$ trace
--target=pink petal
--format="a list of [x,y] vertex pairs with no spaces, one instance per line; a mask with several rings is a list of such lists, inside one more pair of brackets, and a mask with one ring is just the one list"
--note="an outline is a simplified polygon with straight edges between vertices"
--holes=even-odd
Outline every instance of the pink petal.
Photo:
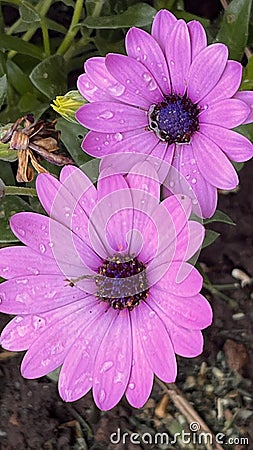
[[202,123],[209,123],[213,124],[218,125],[225,128],[233,128],[242,124],[249,114],[250,110],[246,103],[236,99],[226,99],[210,105],[204,111],[200,113],[199,118],[200,126],[201,128]]
[[167,46],[168,40],[175,24],[177,21],[176,17],[170,12],[169,11],[164,9],[165,10],[160,10],[156,15],[153,22],[152,27],[152,34],[162,49],[164,51]]
[[149,305],[148,302],[143,302],[131,312],[131,317],[139,332],[145,356],[153,372],[162,380],[166,382],[171,382],[175,381],[177,369],[175,355],[171,341],[166,329],[162,321],[156,313]]
[[93,208],[96,203],[97,197],[97,192],[95,187],[86,174],[80,169],[76,167],[72,166],[64,166],[60,173],[60,181],[64,184],[65,188],[69,191],[75,200],[78,200],[86,214],[90,214]]
[[111,97],[110,100],[108,97],[107,101],[118,101],[122,102],[136,106],[141,106],[148,109],[148,103],[146,99],[141,97],[139,93],[129,90],[127,85],[120,83],[108,70],[105,64],[105,58],[98,57],[94,57],[88,59],[85,64],[85,68],[87,73],[90,78],[100,90],[105,92],[105,95]]
[[96,358],[94,370],[93,391],[94,401],[101,410],[108,410],[114,407],[122,397],[128,385],[130,374],[132,358],[132,337],[130,317],[128,311],[124,310],[119,313],[115,318],[104,337],[98,351]]
[[126,46],[127,52],[130,57],[134,58],[142,63],[150,72],[153,76],[156,81],[157,81],[158,85],[165,95],[171,92],[170,80],[169,75],[167,64],[163,53],[158,43],[151,35],[144,31],[140,29],[133,27],[128,32],[126,36]]
[[143,353],[144,352],[140,333],[138,327],[138,325],[135,320],[135,317],[131,314],[132,331],[133,353],[131,371],[128,385],[126,391],[126,397],[128,401],[133,407],[137,408],[141,408],[145,404],[149,397],[152,389],[153,381],[153,373],[145,356]]
[[[99,266],[101,261],[92,249],[83,241],[75,235],[67,228],[58,222],[43,215],[27,212],[22,212],[12,216],[10,223],[14,233],[24,244],[43,255],[54,259],[62,271],[67,276],[78,276],[83,275],[84,269],[90,267],[95,269]],[[68,252],[64,251],[67,247]],[[62,244],[64,241],[64,247]]]
[[177,238],[177,247],[175,253],[175,260],[180,261],[184,260],[186,261],[190,259],[198,251],[199,251],[205,235],[205,230],[203,226],[198,222],[193,221],[189,221],[180,233]]
[[101,89],[101,88],[96,86],[87,73],[84,73],[79,76],[77,80],[77,87],[82,96],[88,101],[90,102],[99,101],[110,101],[112,100],[112,96],[105,90]]
[[212,321],[212,310],[208,301],[200,294],[190,297],[176,296],[158,289],[154,286],[150,291],[150,295],[151,301],[155,303],[177,326],[181,326],[185,328],[195,330],[193,329],[199,330],[208,327]]
[[[196,133],[193,137],[192,144],[193,148],[193,152],[195,156],[199,169],[204,178],[206,176],[207,181],[217,188],[224,189],[234,189],[237,185],[239,181],[237,174],[235,170],[225,154],[223,152],[215,143],[201,133]],[[207,173],[207,166],[209,169]]]
[[88,307],[93,307],[95,299],[90,296],[58,308],[48,311],[33,315],[17,316],[9,322],[2,332],[1,337],[1,344],[5,349],[13,351],[20,351],[27,350],[40,335],[54,323],[78,310]]
[[198,102],[206,96],[215,86],[219,80],[225,68],[227,62],[228,52],[227,47],[222,44],[213,44],[203,49],[203,50],[197,55],[193,61],[189,71],[188,90],[188,96],[194,103]]
[[185,328],[181,326],[177,326],[171,318],[163,312],[163,310],[158,307],[155,302],[149,299],[149,303],[156,313],[160,318],[164,324],[169,335],[172,343],[174,352],[182,356],[189,357],[193,357],[197,356],[202,352],[203,346],[203,340],[202,333],[198,330],[190,330]]
[[70,348],[63,363],[60,374],[59,381],[59,392],[64,401],[75,401],[87,393],[92,388],[95,361],[97,353],[103,338],[107,331],[116,313],[111,309],[107,310],[106,304],[102,305],[102,303],[98,306],[101,306],[99,313],[88,325],[84,325],[81,332]]
[[129,92],[147,100],[146,104],[142,105],[142,103],[137,104],[137,106],[142,106],[148,109],[151,103],[159,103],[162,99],[162,95],[154,77],[152,75],[143,64],[128,56],[117,54],[108,54],[106,57],[105,63],[108,70],[119,82],[126,86]]
[[60,269],[54,260],[47,257],[39,254],[35,251],[27,247],[21,246],[15,246],[13,247],[5,247],[0,250],[0,276],[6,279],[9,279],[21,276],[37,275],[42,274],[53,274],[57,275],[62,274]]
[[241,84],[242,72],[242,66],[239,62],[235,61],[231,61],[229,60],[226,65],[224,71],[221,76],[221,77],[217,83],[209,93],[202,99],[201,104],[206,104],[208,105],[221,100],[232,97],[236,92]]
[[45,275],[37,275],[23,277],[19,277],[14,280],[9,280],[0,284],[1,311],[5,313],[16,314],[34,314],[43,312],[57,308],[74,302],[81,299],[85,299],[88,295],[87,293],[75,287],[70,286],[64,275]]
[[175,195],[176,194],[182,193],[188,196],[192,199],[192,207],[194,213],[201,217],[210,217],[214,214],[217,204],[217,189],[209,183],[207,181],[201,174],[195,159],[191,143],[186,145],[177,145],[172,167],[165,182],[165,186]]
[[103,156],[110,154],[118,154],[118,152],[131,152],[150,153],[157,143],[158,139],[154,133],[146,130],[140,129],[136,129],[136,130],[119,133],[114,133],[110,134],[106,133],[101,133],[90,131],[85,137],[82,144],[82,147],[85,152],[95,157],[101,158]]
[[189,22],[188,21],[187,25],[189,32],[191,44],[191,60],[193,61],[200,51],[204,49],[207,45],[207,39],[205,30],[202,25],[198,21],[194,20]]
[[243,124],[247,124],[253,122],[253,92],[251,91],[240,91],[236,93],[234,97],[235,98],[242,101],[246,103],[250,109],[250,112],[248,116],[244,121]]
[[162,267],[158,267],[152,270],[152,271],[147,268],[147,275],[150,286],[154,286],[158,289],[166,292],[171,293],[177,296],[193,296],[199,293],[202,287],[203,280],[201,276],[197,270],[192,266],[187,263],[172,262],[169,267],[165,274],[163,274],[161,278]]
[[166,142],[158,141],[157,145],[154,147],[150,154],[151,155],[147,157],[147,161],[154,165],[155,168],[158,174],[160,182],[163,183],[163,182],[167,175],[169,170],[170,170],[170,165],[173,158],[174,150],[175,147],[174,144],[170,145],[169,146]]
[[67,315],[60,319],[44,330],[44,332],[34,341],[23,359],[21,367],[21,372],[24,377],[31,379],[43,376],[59,367],[63,362],[71,346],[80,333],[84,324],[88,324],[97,315],[100,308],[100,305],[94,303],[93,305],[76,311],[69,315]]
[[[129,174],[127,175],[126,180],[130,188],[134,190],[141,190],[157,199],[159,203],[160,197],[160,185],[157,173],[153,166],[149,162],[145,161],[136,164],[131,170]],[[140,204],[138,208],[141,208]]]
[[232,160],[237,162],[241,162],[249,160],[253,157],[253,146],[251,142],[245,137],[240,134],[230,130],[217,126],[209,124],[201,124],[201,133],[205,135],[219,146],[228,157]]
[[86,127],[99,132],[121,132],[133,130],[140,128],[144,128],[148,125],[147,112],[137,108],[114,102],[94,102],[83,106],[76,112],[76,117],[79,122]]
[[173,91],[177,94],[184,95],[187,87],[188,74],[190,66],[191,60],[191,51],[190,38],[188,30],[186,23],[182,20],[178,20],[174,27],[167,44],[166,49],[166,56],[171,78]]
[[53,203],[58,191],[61,187],[61,183],[53,176],[47,173],[42,173],[44,174],[39,174],[36,180],[36,189],[40,202],[44,208],[48,215],[50,215],[51,210]]

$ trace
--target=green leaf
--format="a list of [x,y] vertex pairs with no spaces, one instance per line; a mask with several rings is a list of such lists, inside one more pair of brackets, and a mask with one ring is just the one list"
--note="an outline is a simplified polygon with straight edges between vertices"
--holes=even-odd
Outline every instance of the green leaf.
[[141,2],[129,7],[128,9],[121,14],[117,15],[99,17],[95,17],[89,16],[81,23],[78,25],[84,26],[88,28],[95,29],[109,29],[128,28],[133,26],[140,27],[150,26],[156,13],[155,9],[149,5]]
[[56,126],[56,129],[61,131],[61,140],[70,154],[71,156],[78,166],[84,164],[92,158],[89,156],[82,150],[81,145],[83,139],[87,131],[84,127],[79,124],[72,123],[62,118],[58,118]]
[[6,185],[15,185],[15,180],[11,166],[9,162],[4,162],[3,160],[0,165],[0,177]]
[[220,233],[218,233],[212,230],[207,229],[206,231],[204,240],[202,245],[202,249],[210,245],[214,242],[216,241],[216,240],[220,235]]
[[8,80],[9,83],[22,95],[28,92],[35,90],[33,85],[26,74],[20,69],[18,65],[13,62],[12,60],[8,60],[6,64],[6,68]]
[[235,224],[231,218],[226,214],[223,212],[217,209],[215,213],[211,218],[204,220],[204,224],[206,224],[214,222],[220,222],[232,225],[236,225]]
[[247,45],[248,34],[250,15],[251,10],[252,0],[232,0],[228,7],[224,13],[223,19],[220,30],[216,38],[216,41],[225,43],[229,47],[230,55],[229,53],[230,59],[234,59],[240,61],[243,55],[245,46]]
[[51,372],[46,375],[49,379],[57,383],[59,378],[61,367],[58,368]]
[[65,68],[65,63],[63,58],[59,55],[53,55],[44,60],[36,66],[30,74],[30,78],[35,87],[50,99],[53,99],[56,95],[60,95],[65,93],[67,89],[67,76]]
[[12,151],[9,147],[9,144],[4,144],[0,142],[0,160],[6,161],[13,162],[17,160],[17,151],[13,150]]
[[210,24],[210,21],[201,17],[195,15],[187,12],[183,10],[184,11],[173,10],[173,12],[178,19],[182,19],[186,21],[187,22],[194,20],[195,20],[199,21],[206,29]]
[[15,242],[19,242],[19,240],[12,232],[9,225],[9,220],[11,216],[18,212],[25,211],[31,211],[29,204],[17,196],[9,196],[2,199],[0,203],[0,243],[3,244]]
[[42,60],[43,58],[43,54],[42,50],[33,44],[26,42],[19,38],[18,37],[10,36],[1,33],[0,36],[0,48],[6,50],[13,50],[19,53],[32,56],[34,58]]
[[23,1],[21,6],[19,7],[19,11],[21,19],[25,22],[30,23],[32,23],[40,21],[40,17],[39,15],[33,7],[27,2]]
[[0,110],[5,101],[7,92],[7,83],[6,74],[0,78]]
[[252,90],[253,88],[253,56],[251,56],[248,61],[248,63],[243,73],[243,79],[242,83],[240,87],[240,90]]

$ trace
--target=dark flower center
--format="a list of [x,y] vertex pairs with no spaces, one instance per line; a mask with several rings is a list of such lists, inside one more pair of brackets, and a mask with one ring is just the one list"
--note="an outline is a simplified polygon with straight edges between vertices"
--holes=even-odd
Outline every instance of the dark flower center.
[[97,297],[103,301],[107,302],[115,309],[122,310],[126,308],[131,311],[135,307],[139,305],[141,301],[147,297],[148,293],[148,284],[146,274],[145,265],[134,256],[125,256],[115,255],[110,259],[105,260],[98,270],[99,275],[96,279],[97,291]]
[[197,105],[193,104],[191,100],[186,97],[175,94],[171,94],[164,97],[163,101],[161,103],[151,106],[149,112],[149,128],[155,132],[159,139],[169,143],[167,144],[178,143],[189,143],[193,134],[199,129],[199,121],[198,119],[199,109]]

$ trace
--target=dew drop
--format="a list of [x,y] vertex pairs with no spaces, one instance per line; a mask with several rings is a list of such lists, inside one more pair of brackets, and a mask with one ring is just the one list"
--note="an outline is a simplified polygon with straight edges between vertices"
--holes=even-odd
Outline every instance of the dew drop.
[[16,279],[16,284],[27,284],[28,283],[28,279],[24,278],[22,279]]
[[192,203],[195,205],[199,204],[198,203],[198,200],[197,199],[193,199]]
[[196,184],[197,181],[196,178],[193,178],[192,180],[192,184]]
[[32,324],[34,329],[37,330],[43,327],[44,327],[46,322],[44,318],[40,317],[41,316],[34,315],[32,318]]
[[193,171],[194,174],[198,172],[197,171],[195,168]]
[[175,66],[175,64],[174,60],[171,60],[170,62],[171,66]]
[[138,88],[135,92],[136,95],[139,95],[140,94],[140,90]]
[[24,229],[20,228],[18,228],[17,231],[19,234],[19,235],[23,237],[23,235],[24,237],[26,233]]
[[124,118],[123,120],[122,118],[119,122],[121,123],[119,124],[124,124],[125,122]]
[[147,82],[151,81],[151,77],[148,73],[144,73],[143,75],[143,79]]
[[138,52],[141,51],[141,47],[139,46],[137,46],[136,49]]
[[118,134],[117,132],[114,136],[117,142],[118,141],[119,142],[123,140],[123,135],[122,134],[118,132]]
[[126,81],[126,84],[130,84],[131,82],[130,78],[129,80],[128,78]]
[[146,61],[147,59],[147,55],[145,53],[143,56],[143,61]]
[[45,253],[46,249],[45,245],[41,243],[39,246],[39,249],[41,253]]
[[153,311],[152,310],[149,314],[150,319],[151,318],[154,318],[156,315],[157,314]]
[[208,109],[208,105],[204,104],[206,105],[203,105],[203,109],[206,110]]
[[46,228],[46,226],[44,225],[43,226],[42,224],[41,229],[43,232]]
[[53,242],[49,242],[48,246],[51,248],[55,245],[54,244]]
[[175,182],[174,181],[170,181],[169,185],[172,189],[175,185]]
[[23,321],[25,319],[21,316],[17,316],[15,319],[15,323],[19,323]]
[[108,146],[106,145],[109,145],[109,141],[105,141],[104,144],[104,145]]
[[113,367],[113,361],[105,361],[100,370],[100,373],[104,373],[106,372]]
[[185,179],[186,178],[187,181],[190,177],[190,175],[186,175]]
[[2,269],[3,274],[4,273],[8,271],[9,269],[9,267],[6,267]]
[[101,139],[98,137],[96,137],[95,140],[98,141]]
[[106,393],[104,389],[101,389],[99,393],[99,401],[100,403],[104,403],[104,402],[106,398]]
[[185,163],[183,161],[181,164],[181,167],[184,167]]
[[162,78],[164,82],[167,82],[168,81],[167,77],[163,76]]
[[28,267],[28,270],[35,275],[38,275],[39,274],[39,270],[36,268],[32,267]]
[[120,84],[116,84],[116,85],[108,87],[108,90],[110,94],[117,97],[121,96],[124,92],[125,91],[125,87],[124,86]]
[[107,120],[113,118],[114,116],[114,115],[111,111],[107,110],[105,111],[96,117],[99,119],[103,119]]

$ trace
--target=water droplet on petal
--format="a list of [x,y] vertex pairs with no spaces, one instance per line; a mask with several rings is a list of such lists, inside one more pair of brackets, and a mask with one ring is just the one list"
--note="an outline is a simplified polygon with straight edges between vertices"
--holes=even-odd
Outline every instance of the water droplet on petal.
[[4,273],[8,271],[9,269],[9,267],[4,267],[6,268],[2,268],[2,272]]
[[125,87],[124,86],[120,84],[116,84],[116,85],[108,87],[108,90],[110,94],[117,97],[121,96],[124,92],[125,91]]
[[100,370],[100,373],[102,373],[106,372],[113,367],[113,361],[108,361],[104,362],[104,363]]
[[171,185],[169,186],[173,188],[175,186],[175,182],[174,181],[170,181],[169,185]]
[[45,253],[46,249],[45,245],[42,243],[39,245],[39,249],[41,253]]
[[98,141],[101,139],[98,137],[96,137],[95,140]]
[[16,284],[27,284],[28,283],[28,279],[24,278],[20,279],[16,279]]
[[157,314],[153,311],[152,310],[149,314],[150,319],[151,318],[154,318],[156,315]]
[[143,61],[146,61],[147,59],[147,55],[145,53],[143,56]]
[[129,80],[128,78],[126,81],[126,84],[130,84],[131,82],[130,78]]
[[187,177],[185,177],[187,181],[190,177],[189,173],[188,175],[185,176]]
[[113,118],[114,116],[113,112],[112,112],[108,110],[105,111],[101,113],[101,114],[96,117],[99,119],[103,119],[107,120]]
[[174,66],[175,64],[174,60],[171,60],[170,62],[171,66]]
[[203,105],[203,109],[206,110],[208,109],[208,105],[204,104],[206,105]]
[[26,233],[24,229],[20,228],[18,228],[17,231],[19,235],[23,237],[23,235],[24,237]]
[[48,246],[51,248],[55,245],[54,244],[53,242],[49,242]]
[[121,123],[119,124],[124,124],[125,122],[124,118],[123,120],[122,118],[119,122]]
[[123,135],[122,134],[118,132],[118,134],[117,132],[114,136],[117,142],[118,141],[122,141],[123,139]]
[[43,327],[44,327],[46,322],[44,318],[40,317],[41,316],[34,315],[32,318],[32,324],[34,329],[37,330]]
[[108,146],[106,145],[109,145],[109,141],[105,141],[104,144],[104,145]]
[[106,393],[104,389],[101,389],[99,393],[99,401],[100,403],[104,403],[104,402],[106,398]]
[[128,388],[132,390],[135,388],[135,383],[129,383]]
[[141,48],[140,46],[137,46],[136,49],[138,52],[142,49]]
[[196,178],[193,178],[192,180],[192,184],[196,184],[197,181]]

